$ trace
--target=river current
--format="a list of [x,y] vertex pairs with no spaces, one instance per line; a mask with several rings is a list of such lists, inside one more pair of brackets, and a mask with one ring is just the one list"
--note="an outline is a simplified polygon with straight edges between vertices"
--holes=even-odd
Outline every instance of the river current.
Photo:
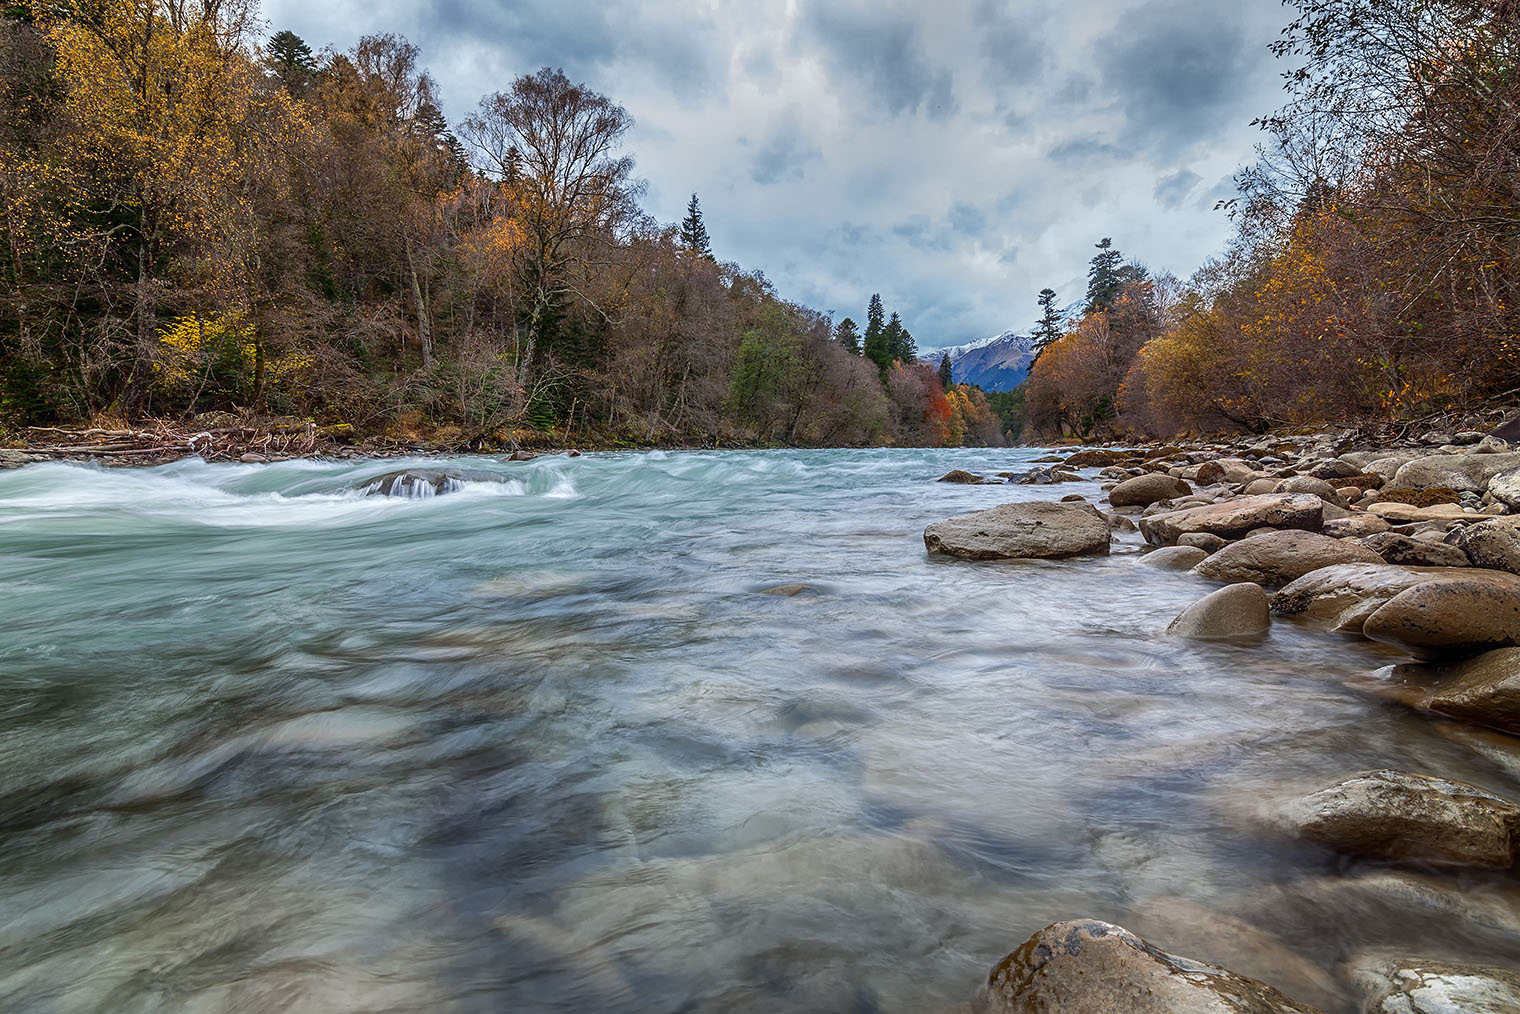
[[1520,952],[1513,880],[1352,864],[1277,833],[1270,802],[1372,766],[1428,771],[1517,794],[1512,752],[1360,689],[1391,653],[1281,623],[1260,646],[1169,640],[1166,623],[1212,587],[1198,578],[1139,566],[1139,536],[1123,535],[1110,557],[1061,562],[969,563],[925,555],[925,523],[1010,500],[1102,495],[1092,481],[1055,487],[939,485],[947,469],[1022,469],[1040,451],[1016,450],[651,453],[436,462],[500,475],[429,500],[363,496],[356,487],[407,462],[352,461],[111,469],[53,462],[0,473],[0,1010],[11,1012],[951,1011],[971,997],[994,963],[1047,922],[1086,915],[1118,922],[1181,954],[1224,964],[1334,1012],[1354,1009],[1349,969],[1373,950],[1501,961]]

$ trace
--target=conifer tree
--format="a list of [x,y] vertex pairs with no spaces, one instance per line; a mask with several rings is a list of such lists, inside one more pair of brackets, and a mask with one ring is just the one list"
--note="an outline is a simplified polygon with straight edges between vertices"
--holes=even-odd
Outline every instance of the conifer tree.
[[867,324],[863,341],[863,354],[884,371],[890,362],[889,351],[884,344],[885,312],[879,293],[871,295],[867,313]]
[[292,93],[299,94],[307,87],[316,71],[316,62],[311,48],[301,37],[288,30],[282,30],[269,38],[266,48],[266,59],[269,66]]
[[705,226],[697,195],[693,193],[688,204],[687,215],[681,224],[680,239],[683,246],[689,251],[711,260],[715,260],[710,243],[710,238]]
[[953,370],[951,360],[947,352],[943,355],[938,368],[938,373],[942,388],[948,392],[953,385]]
[[881,365],[884,369],[890,366],[893,361],[906,362],[903,358],[904,340],[906,333],[899,314],[894,310],[883,332],[882,343],[884,359]]
[[1057,293],[1048,287],[1041,290],[1036,299],[1044,312],[1032,332],[1034,357],[1032,362],[1037,361],[1045,348],[1062,336],[1062,323],[1060,313],[1055,307]]
[[851,317],[846,317],[837,324],[835,335],[835,340],[847,351],[854,355],[862,354],[861,341],[858,326]]
[[1086,312],[1103,312],[1111,308],[1117,300],[1126,281],[1120,268],[1123,263],[1122,254],[1113,247],[1111,238],[1106,237],[1094,247],[1099,251],[1090,262]]

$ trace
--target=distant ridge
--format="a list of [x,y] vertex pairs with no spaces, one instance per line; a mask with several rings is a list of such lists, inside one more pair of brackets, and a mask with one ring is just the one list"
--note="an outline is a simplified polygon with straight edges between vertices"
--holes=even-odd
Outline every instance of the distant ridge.
[[933,351],[924,358],[935,366],[945,354],[950,355],[953,380],[957,383],[969,383],[988,391],[1009,391],[1019,385],[1027,377],[1033,356],[1032,337],[1009,330],[998,335]]

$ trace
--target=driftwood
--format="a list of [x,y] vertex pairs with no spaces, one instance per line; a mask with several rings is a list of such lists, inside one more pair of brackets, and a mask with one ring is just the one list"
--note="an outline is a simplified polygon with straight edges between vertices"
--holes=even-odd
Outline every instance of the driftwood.
[[287,458],[312,455],[327,447],[314,424],[272,427],[253,421],[245,425],[199,428],[192,425],[177,426],[161,421],[150,427],[123,430],[96,428],[73,430],[56,427],[28,427],[28,432],[62,436],[47,443],[26,444],[21,448],[31,453],[67,458],[132,457],[164,461],[173,460],[194,454],[208,461],[238,460],[247,455]]

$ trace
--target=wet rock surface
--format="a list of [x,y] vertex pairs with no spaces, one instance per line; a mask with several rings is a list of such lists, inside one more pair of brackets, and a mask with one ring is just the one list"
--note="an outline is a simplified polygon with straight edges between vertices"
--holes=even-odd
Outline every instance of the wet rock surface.
[[1117,925],[1094,920],[1078,920],[1046,926],[997,965],[972,1009],[980,1014],[1205,1014],[1319,1014],[1318,1009],[1295,1001],[1268,985],[1217,966],[1170,954]]
[[1384,769],[1362,773],[1300,799],[1289,808],[1288,819],[1300,836],[1339,852],[1388,861],[1410,861],[1433,865],[1507,869],[1513,864],[1520,826],[1520,805],[1475,786],[1426,775]]
[[1359,970],[1356,977],[1366,996],[1364,1014],[1513,1014],[1520,1011],[1520,972],[1517,968],[1410,959],[1379,963]]
[[1396,667],[1393,674],[1396,679],[1418,689],[1411,696],[1413,704],[1420,708],[1520,735],[1520,648],[1512,647],[1490,651],[1468,659],[1442,665],[1404,665]]
[[1183,611],[1167,628],[1170,635],[1197,639],[1246,639],[1257,638],[1267,633],[1271,624],[1268,595],[1260,585],[1248,582],[1229,585],[1205,597]]
[[1046,559],[1108,553],[1111,539],[1109,524],[1090,504],[1072,503],[1027,502],[1007,504],[934,523],[925,528],[924,541],[928,551],[973,560],[1018,559]]
[[1185,534],[1204,533],[1227,539],[1239,538],[1258,528],[1293,529],[1317,532],[1324,522],[1324,501],[1311,494],[1284,493],[1240,497],[1219,503],[1206,504],[1143,518],[1139,526],[1147,541],[1154,545],[1172,545]]
[[1251,537],[1224,547],[1197,565],[1195,573],[1214,581],[1248,581],[1268,586],[1281,586],[1320,568],[1341,564],[1378,563],[1381,559],[1376,552],[1364,546],[1316,533],[1292,530],[1269,532]]

